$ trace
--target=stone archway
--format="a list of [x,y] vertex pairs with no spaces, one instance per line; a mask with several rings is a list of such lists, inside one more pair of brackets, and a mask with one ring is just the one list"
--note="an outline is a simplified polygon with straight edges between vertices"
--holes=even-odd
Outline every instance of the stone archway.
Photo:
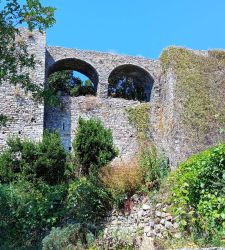
[[127,99],[130,100],[136,100],[140,101],[149,102],[151,97],[151,93],[154,81],[151,75],[144,69],[138,66],[130,64],[124,64],[126,65],[121,65],[115,68],[111,73],[108,80],[109,84],[108,91],[108,96]]

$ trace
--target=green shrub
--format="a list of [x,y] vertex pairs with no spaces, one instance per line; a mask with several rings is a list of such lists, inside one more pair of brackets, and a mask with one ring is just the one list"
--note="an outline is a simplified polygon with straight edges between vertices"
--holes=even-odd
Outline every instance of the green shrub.
[[174,211],[178,217],[183,228],[204,236],[210,240],[211,240],[217,235],[221,234],[225,235],[225,159],[225,144],[221,144],[211,149],[209,149],[191,157],[179,166],[179,168],[174,172],[170,178],[172,188],[171,195],[171,199]]
[[30,181],[36,182],[37,178],[41,179],[50,184],[57,184],[61,182],[64,177],[65,168],[66,164],[66,153],[62,145],[58,134],[53,133],[45,132],[42,142],[36,143],[27,140],[23,141],[18,138],[7,140],[8,147],[0,156],[0,181],[6,183],[16,180],[20,178],[24,178]]
[[77,133],[75,139],[73,143],[73,147],[77,158],[82,168],[82,172],[85,174],[96,171],[103,166],[104,166],[110,161],[118,154],[113,143],[112,133],[110,129],[106,129],[103,125],[100,120],[95,119],[91,118],[90,120],[85,120],[79,117]]
[[153,188],[154,187],[159,187],[160,184],[162,179],[168,174],[169,170],[168,162],[167,162],[166,158],[162,156],[158,156],[157,152],[156,147],[152,145],[147,148],[140,153],[139,160],[140,170],[143,181],[148,188],[149,189]]
[[84,222],[91,222],[93,223],[104,217],[111,207],[110,200],[111,202],[111,197],[104,187],[103,187],[97,182],[89,179],[85,177],[81,177],[80,179],[70,184],[69,189],[68,201],[71,214],[75,219]]
[[94,240],[94,235],[88,230],[86,226],[79,224],[72,224],[62,228],[53,228],[50,233],[50,234],[45,237],[42,242],[43,248],[41,249],[46,250],[81,250],[86,249],[88,245],[90,245]]
[[18,249],[23,246],[29,249],[33,246],[35,246],[42,236],[45,231],[60,222],[66,212],[65,205],[66,191],[67,187],[63,185],[50,186],[42,182],[36,183],[35,185],[26,181],[18,181],[17,183],[5,184],[0,184],[0,249]]

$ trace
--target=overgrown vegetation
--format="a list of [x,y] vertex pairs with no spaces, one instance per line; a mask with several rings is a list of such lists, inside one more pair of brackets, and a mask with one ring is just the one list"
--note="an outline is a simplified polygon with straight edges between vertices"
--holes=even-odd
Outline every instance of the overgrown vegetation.
[[[93,224],[105,216],[106,212],[110,210],[112,205],[112,198],[111,194],[102,184],[96,173],[102,166],[106,164],[116,156],[117,152],[113,144],[111,131],[104,128],[101,122],[94,119],[86,120],[80,119],[79,122],[78,132],[74,142],[75,150],[72,154],[66,153],[61,143],[58,133],[50,133],[46,131],[42,141],[36,143],[26,140],[22,140],[18,138],[13,138],[8,140],[8,147],[0,154],[0,249],[31,249],[36,248],[40,245],[43,238],[54,226],[63,227],[63,229],[53,230],[50,235],[43,243],[47,250],[53,243],[51,239],[56,233],[60,234],[71,229],[66,241],[55,240],[61,244],[67,244],[71,239],[70,235],[74,236],[72,245],[87,244],[86,239],[81,237],[85,227],[83,223],[89,222]],[[79,225],[76,223],[81,223],[76,237],[75,232]],[[80,156],[86,154],[85,162]],[[92,132],[92,137],[88,136],[88,132]],[[67,221],[73,224],[67,227]],[[95,146],[94,155],[91,152]]]
[[204,239],[205,244],[209,243],[218,244],[222,244],[222,240],[225,236],[225,144],[221,144],[211,149],[209,149],[191,157],[186,161],[180,165],[178,169],[170,176],[171,194],[171,202],[173,206],[173,211],[178,217],[180,224],[185,231],[192,235],[197,239]]
[[224,81],[218,80],[218,73],[224,66],[225,51],[209,51],[209,56],[205,56],[184,48],[171,47],[165,50],[164,50],[160,58],[165,75],[169,69],[172,69],[175,79],[175,86],[176,102],[180,102],[176,106],[180,116],[184,129],[188,132],[189,138],[194,144],[198,145],[206,140],[209,141],[215,131],[222,132],[221,128],[224,128],[225,124],[225,107],[220,105],[225,101],[223,100],[224,94]]
[[150,104],[148,103],[143,103],[131,108],[127,108],[126,111],[128,114],[128,118],[130,122],[130,123],[134,125],[137,131],[138,140],[141,148],[147,146],[145,145],[148,141],[149,142],[150,120]]

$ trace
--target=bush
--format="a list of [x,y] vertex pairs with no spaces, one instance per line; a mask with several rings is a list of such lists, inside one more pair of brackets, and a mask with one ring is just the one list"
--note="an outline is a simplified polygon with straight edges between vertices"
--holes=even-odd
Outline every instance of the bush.
[[42,236],[43,233],[50,228],[60,222],[61,219],[66,211],[63,207],[66,195],[66,186],[62,185],[50,186],[41,182],[35,185],[26,181],[20,181],[16,183],[6,184],[0,184],[0,249],[18,249],[21,247],[31,249],[32,246],[36,245]]
[[114,199],[114,201],[119,208],[123,203],[125,198],[130,198],[135,192],[139,190],[142,184],[141,181],[140,169],[138,163],[137,159],[132,159],[131,161],[125,162],[122,161],[112,166],[113,167],[109,166],[102,168],[100,174],[100,178],[103,183],[107,189],[111,192]]
[[162,179],[168,174],[169,170],[169,168],[167,160],[163,156],[159,157],[155,146],[151,146],[146,149],[140,153],[139,159],[140,169],[141,174],[143,183],[145,183],[145,185],[149,190],[155,187],[159,187],[160,184]]
[[66,164],[66,153],[62,145],[58,134],[53,133],[45,132],[42,142],[36,143],[27,140],[23,141],[19,138],[11,139],[7,142],[8,147],[0,156],[0,181],[3,183],[8,183],[12,181],[16,180],[20,178],[24,178],[29,181],[36,182],[37,178],[41,179],[50,184],[57,184],[61,182],[64,177],[65,168]]
[[93,223],[99,220],[105,216],[107,212],[111,209],[111,198],[108,192],[100,184],[85,177],[81,177],[80,179],[70,184],[69,189],[69,193],[68,197],[69,207],[71,212],[71,216],[76,220],[83,222],[91,222]]
[[87,174],[91,172],[97,172],[98,169],[105,165],[114,158],[118,154],[113,143],[112,133],[110,129],[106,129],[103,125],[100,120],[95,119],[85,120],[79,117],[77,133],[75,139],[73,143],[73,147],[77,158],[81,166],[83,174]]
[[82,250],[87,248],[87,246],[91,244],[94,240],[94,235],[88,230],[86,226],[79,224],[72,224],[62,228],[53,228],[48,236],[45,237],[42,242],[43,248],[41,249],[46,250],[74,250],[74,249],[78,250]]
[[186,161],[180,165],[176,171],[170,178],[172,188],[171,195],[171,199],[174,211],[178,217],[183,228],[190,231],[194,231],[198,234],[212,240],[214,237],[222,234],[225,235],[225,156],[225,144],[221,144],[211,149],[209,149],[191,157]]

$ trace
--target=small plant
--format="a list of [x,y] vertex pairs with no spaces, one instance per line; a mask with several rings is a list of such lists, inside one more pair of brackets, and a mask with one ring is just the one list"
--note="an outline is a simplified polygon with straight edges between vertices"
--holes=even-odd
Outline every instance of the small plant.
[[77,158],[81,167],[83,174],[88,174],[93,173],[98,171],[98,169],[108,164],[112,159],[118,155],[118,153],[113,143],[113,139],[111,130],[104,127],[100,120],[94,119],[86,120],[79,118],[77,131],[73,145],[74,151]]
[[157,152],[156,148],[153,144],[146,149],[141,152],[139,158],[140,170],[143,182],[149,191],[153,188],[158,188],[160,184],[162,179],[168,174],[169,170],[168,162],[164,156],[159,156]]
[[88,229],[84,224],[73,224],[69,225],[65,226],[67,227],[59,228],[53,228],[50,233],[50,234],[45,237],[42,242],[43,248],[41,249],[46,250],[60,250],[64,249],[66,250],[73,249],[80,250],[87,249],[88,246],[91,245],[94,240],[94,236]]

